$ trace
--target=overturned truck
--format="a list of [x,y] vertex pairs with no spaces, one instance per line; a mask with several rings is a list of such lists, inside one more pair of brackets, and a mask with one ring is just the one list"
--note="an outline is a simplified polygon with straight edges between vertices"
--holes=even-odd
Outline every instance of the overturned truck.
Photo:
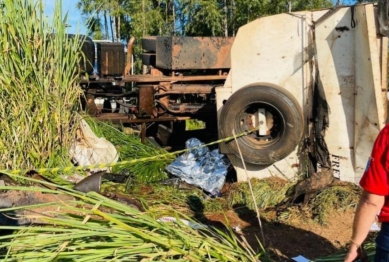
[[388,14],[387,1],[379,1],[378,5],[369,3],[352,6],[337,6],[331,9],[287,13],[260,18],[240,28],[235,38],[209,37],[147,37],[142,39],[144,72],[141,76],[132,74],[132,39],[128,42],[126,59],[123,45],[118,43],[93,43],[89,38],[84,45],[85,57],[93,58],[96,45],[97,73],[93,67],[86,68],[91,77],[82,80],[81,84],[86,93],[86,108],[99,119],[139,126],[143,139],[152,134],[162,145],[167,145],[184,132],[182,123],[189,118],[199,119],[205,122],[206,128],[202,131],[208,139],[225,138],[248,131],[253,131],[245,136],[219,145],[220,151],[228,156],[237,172],[238,181],[246,179],[246,169],[250,177],[282,176],[290,178],[302,174],[311,175],[325,169],[342,181],[358,182],[363,172],[374,141],[380,129],[385,125],[387,116],[387,33]]

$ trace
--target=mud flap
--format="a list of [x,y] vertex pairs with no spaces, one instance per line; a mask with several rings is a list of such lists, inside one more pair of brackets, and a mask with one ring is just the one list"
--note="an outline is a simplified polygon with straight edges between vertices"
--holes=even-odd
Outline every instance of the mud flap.
[[[318,166],[321,168],[330,169],[331,167],[330,154],[326,143],[324,139],[324,134],[325,130],[329,125],[329,107],[325,97],[323,88],[317,75],[317,80],[314,87],[312,117],[314,122],[312,126],[311,133],[311,140],[310,144],[312,144],[310,156],[314,170],[311,170],[316,173]],[[309,175],[313,174],[310,171]]]

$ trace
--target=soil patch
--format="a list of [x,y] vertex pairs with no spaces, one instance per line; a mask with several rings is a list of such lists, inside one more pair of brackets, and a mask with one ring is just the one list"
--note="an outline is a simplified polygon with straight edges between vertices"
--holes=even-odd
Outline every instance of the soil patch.
[[303,215],[288,221],[288,224],[274,221],[268,213],[266,219],[262,218],[261,220],[265,241],[262,240],[261,231],[258,220],[254,213],[250,214],[239,214],[233,211],[229,211],[224,214],[204,214],[210,223],[216,226],[221,223],[225,225],[233,228],[246,239],[255,250],[261,250],[258,239],[265,243],[265,248],[271,258],[277,261],[289,261],[294,257],[301,255],[309,259],[313,259],[338,253],[344,251],[350,238],[351,234],[352,223],[355,211],[350,209],[346,211],[334,212],[328,217],[326,225],[322,225]]
[[194,192],[187,194],[183,190],[170,191],[167,195],[160,187],[154,187],[151,191],[141,187],[136,193],[140,193],[143,197],[152,207],[154,212],[160,210],[157,199],[162,199],[165,203],[207,225],[214,226],[221,229],[233,229],[243,241],[247,241],[256,253],[266,253],[272,261],[289,261],[294,257],[301,255],[311,260],[336,254],[345,251],[351,236],[352,224],[354,216],[354,208],[359,198],[360,189],[353,184],[337,182],[330,185],[307,198],[307,201],[302,201],[302,197],[291,198],[294,194],[293,185],[286,184],[284,180],[273,178],[252,181],[253,191],[256,192],[257,204],[260,210],[262,228],[264,237],[262,237],[261,230],[257,216],[253,209],[253,205],[247,185],[236,183],[226,183],[222,191],[222,197],[213,199],[202,198],[201,194]]

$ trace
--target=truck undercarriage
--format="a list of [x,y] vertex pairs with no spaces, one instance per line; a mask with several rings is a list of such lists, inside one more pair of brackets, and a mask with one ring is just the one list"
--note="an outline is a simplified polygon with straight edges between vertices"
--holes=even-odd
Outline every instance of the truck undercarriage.
[[[147,127],[151,124],[162,124],[169,129],[172,122],[180,132],[185,120],[196,119],[205,122],[208,131],[216,134],[217,130],[215,87],[223,85],[229,70],[229,51],[234,38],[155,37],[149,37],[142,40],[144,50],[149,52],[142,54],[143,65],[146,69],[143,75],[131,75],[132,60],[130,60],[133,40],[129,41],[127,48],[127,62],[124,67],[125,54],[123,45],[118,49],[116,43],[101,43],[97,48],[97,57],[99,74],[94,74],[90,71],[91,76],[88,80],[84,80],[80,83],[86,94],[86,107],[89,113],[104,121],[110,121],[116,123],[131,124],[140,126],[143,141],[145,139]],[[123,68],[117,68],[113,66],[117,59],[123,60]],[[160,133],[161,142],[166,143],[169,138]],[[89,39],[85,43],[92,46],[93,42]],[[83,49],[93,52],[93,47]],[[221,47],[225,49],[224,53],[219,52]],[[206,42],[206,48],[202,47]],[[93,57],[94,53],[88,56]]]
[[[361,176],[375,137],[386,122],[387,64],[387,1],[379,1],[379,5],[365,4],[353,6],[339,6],[326,10],[295,12],[260,18],[240,28],[235,38],[213,37],[147,37],[142,39],[142,53],[143,74],[135,75],[131,72],[133,39],[128,42],[126,59],[123,45],[116,43],[96,43],[97,74],[92,67],[83,69],[91,76],[81,82],[86,94],[85,108],[99,119],[138,127],[141,131],[142,142],[149,135],[155,136],[166,147],[183,134],[185,120],[196,119],[204,121],[207,128],[198,133],[198,138],[204,142],[232,136],[234,132],[254,131],[238,140],[220,144],[220,153],[227,154],[238,173],[238,180],[244,180],[243,173],[246,168],[251,176],[260,177],[275,175],[291,178],[299,174],[318,173],[325,169],[341,180],[357,182]],[[87,57],[95,58],[95,48],[92,40],[86,39],[83,50]],[[178,144],[184,145],[183,140],[179,140]]]

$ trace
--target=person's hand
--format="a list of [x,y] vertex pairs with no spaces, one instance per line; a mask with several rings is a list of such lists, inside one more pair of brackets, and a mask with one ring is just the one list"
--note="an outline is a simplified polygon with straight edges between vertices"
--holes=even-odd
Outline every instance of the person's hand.
[[344,260],[344,262],[350,262],[355,261],[358,257],[359,255],[358,250],[358,246],[352,243],[351,244],[349,248],[349,250]]

